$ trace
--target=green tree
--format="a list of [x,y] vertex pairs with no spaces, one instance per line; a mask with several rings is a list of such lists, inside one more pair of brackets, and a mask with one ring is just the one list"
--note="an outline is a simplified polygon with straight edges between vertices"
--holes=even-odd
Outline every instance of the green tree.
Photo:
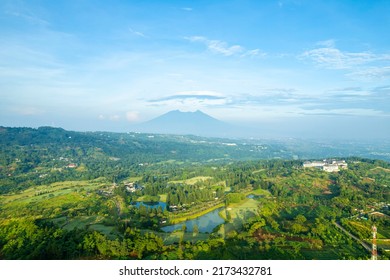
[[193,227],[193,232],[196,236],[199,232],[199,229],[196,223]]

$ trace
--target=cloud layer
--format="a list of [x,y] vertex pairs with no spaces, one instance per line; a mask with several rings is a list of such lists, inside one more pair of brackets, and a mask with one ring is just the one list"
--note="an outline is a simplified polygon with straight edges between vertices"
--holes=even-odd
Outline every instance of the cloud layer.
[[5,0],[0,3],[0,125],[23,124],[22,119],[25,125],[54,123],[70,128],[83,126],[87,129],[119,127],[124,129],[133,123],[141,122],[174,109],[187,110],[203,110],[223,120],[261,122],[288,122],[293,119],[310,121],[314,118],[328,121],[331,116],[338,120],[353,117],[375,128],[374,118],[382,118],[382,123],[387,123],[390,112],[390,51],[388,39],[390,4],[368,0],[363,11],[360,6],[336,1],[324,3],[322,8],[304,2],[290,1],[277,1],[271,4],[264,1],[249,1],[244,4],[233,1],[193,1],[190,6],[168,4],[162,1],[151,4],[144,1],[135,4],[131,1],[114,1],[109,3],[86,0],[75,6],[65,1],[62,5],[37,4],[32,1],[17,1]]
[[265,56],[266,54],[258,49],[248,50],[244,47],[240,45],[230,45],[226,42],[219,40],[211,40],[205,37],[201,36],[192,36],[184,38],[191,42],[200,43],[205,45],[212,53],[219,54],[226,56],[232,56],[236,55],[245,56]]

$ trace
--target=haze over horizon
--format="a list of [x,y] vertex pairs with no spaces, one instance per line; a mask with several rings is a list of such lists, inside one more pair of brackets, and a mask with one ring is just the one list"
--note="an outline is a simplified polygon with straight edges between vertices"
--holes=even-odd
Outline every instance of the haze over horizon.
[[309,1],[289,0],[267,1],[109,1],[5,1],[0,2],[0,126],[53,126],[80,131],[103,130],[120,132],[174,110],[189,111],[199,110],[221,121],[254,128],[275,137],[309,137],[369,139],[389,139],[390,132],[390,38],[387,34],[390,29],[390,1]]

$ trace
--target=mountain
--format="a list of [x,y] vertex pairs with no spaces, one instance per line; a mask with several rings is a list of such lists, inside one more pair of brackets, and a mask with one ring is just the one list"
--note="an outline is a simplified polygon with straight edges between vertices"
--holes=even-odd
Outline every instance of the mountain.
[[194,135],[202,136],[225,137],[232,137],[232,130],[238,130],[234,126],[219,120],[208,115],[199,110],[192,112],[183,112],[178,110],[174,110],[157,117],[138,126],[137,129],[140,132],[167,134]]

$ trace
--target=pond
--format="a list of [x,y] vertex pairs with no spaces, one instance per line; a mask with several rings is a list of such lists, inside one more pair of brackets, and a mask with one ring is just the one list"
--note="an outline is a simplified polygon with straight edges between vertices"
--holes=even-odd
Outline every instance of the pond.
[[208,232],[210,233],[217,226],[223,223],[224,223],[224,219],[221,218],[218,213],[224,208],[222,207],[221,207],[201,216],[197,218],[186,221],[178,224],[162,227],[161,229],[166,232],[172,232],[179,229],[181,230],[183,225],[184,224],[185,224],[188,232],[192,232],[193,230],[194,225],[197,225],[199,232],[205,233]]
[[164,202],[137,202],[130,204],[138,208],[142,205],[143,205],[151,209],[154,209],[159,207],[160,206],[161,206],[162,210],[166,209],[166,203]]
[[252,199],[257,199],[261,197],[262,196],[258,195],[251,194],[247,196],[247,198]]

